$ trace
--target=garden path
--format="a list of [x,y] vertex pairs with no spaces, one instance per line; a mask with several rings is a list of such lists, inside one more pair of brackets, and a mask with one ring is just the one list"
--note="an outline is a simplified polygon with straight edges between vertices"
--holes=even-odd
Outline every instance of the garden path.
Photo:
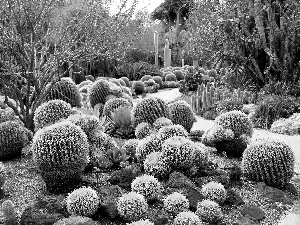
[[[273,137],[277,139],[282,139],[291,146],[294,152],[297,165],[298,164],[300,164],[300,136],[292,136],[280,134],[273,133],[266,130],[260,129],[254,129],[253,138],[253,139],[265,137]],[[147,96],[151,96],[160,98],[167,102],[169,102],[173,101],[181,96],[181,93],[180,93],[178,88],[174,89],[163,89],[156,93],[148,93]],[[198,129],[201,130],[205,130],[205,131],[213,125],[214,121],[205,119],[200,116],[196,115],[197,120],[198,121],[194,123],[192,130]],[[138,98],[134,100],[135,104],[143,98]]]

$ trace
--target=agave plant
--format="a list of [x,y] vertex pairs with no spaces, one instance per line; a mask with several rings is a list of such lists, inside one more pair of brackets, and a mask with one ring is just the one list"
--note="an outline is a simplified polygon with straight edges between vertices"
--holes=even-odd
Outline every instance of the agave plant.
[[134,137],[134,129],[132,125],[131,117],[131,113],[132,107],[126,106],[119,106],[111,115],[111,120],[114,125],[115,129],[115,134],[123,138],[130,138]]

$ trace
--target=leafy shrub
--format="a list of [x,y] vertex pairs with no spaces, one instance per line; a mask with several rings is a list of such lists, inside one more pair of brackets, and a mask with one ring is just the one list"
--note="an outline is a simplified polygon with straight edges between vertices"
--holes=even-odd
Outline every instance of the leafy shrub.
[[170,73],[165,76],[165,81],[177,81],[177,79],[175,75],[176,74]]
[[133,192],[131,192],[127,194],[124,194],[120,197],[119,198],[117,202],[117,208],[119,215],[125,219],[127,221],[136,221],[142,219],[146,213],[148,209],[148,205],[143,195]]
[[161,140],[156,134],[151,134],[151,135],[146,137],[140,141],[137,147],[137,149],[136,154],[143,160],[145,159],[147,155],[155,151],[161,151],[163,142]]
[[161,118],[156,119],[154,123],[153,124],[153,128],[157,131],[161,128],[165,126],[173,125],[172,121],[170,119],[163,117],[159,117]]
[[144,161],[144,164],[143,164],[145,172],[146,173],[153,176],[157,178],[164,178],[170,174],[171,170],[170,165],[166,163],[165,162],[162,157],[162,152],[158,152],[156,151],[147,155]]
[[220,203],[224,202],[227,196],[227,192],[223,185],[219,183],[215,182],[212,181],[204,185],[203,186],[201,191],[205,199],[206,199]]
[[177,101],[173,103],[169,104],[170,118],[173,123],[176,124],[182,125],[189,133],[191,129],[193,125],[193,124],[196,120],[195,116],[190,106],[187,102],[180,100],[182,101]]
[[200,219],[195,213],[188,211],[184,212],[182,212],[177,215],[174,220],[174,225],[203,225],[202,221]]
[[141,139],[142,139],[150,135],[152,130],[151,129],[150,125],[147,123],[143,122],[139,124],[138,124],[136,128],[135,129],[135,134],[136,138]]
[[132,191],[138,193],[142,195],[148,200],[153,200],[158,198],[161,193],[162,189],[162,187],[158,180],[154,177],[149,175],[144,175],[137,177],[132,181],[131,186]]
[[91,86],[88,93],[89,97],[90,104],[92,108],[99,103],[105,104],[106,97],[111,93],[109,93],[110,89],[110,83],[107,81],[103,79],[99,79],[95,81]]
[[46,102],[39,106],[36,110],[34,114],[34,120],[35,128],[38,129],[45,127],[45,126],[53,124],[63,119],[65,119],[72,114],[71,109],[71,105],[68,103],[62,100],[51,100],[48,102]]
[[33,138],[32,151],[35,164],[42,173],[42,176],[45,181],[49,191],[64,191],[68,186],[77,185],[80,179],[80,174],[86,166],[88,162],[89,146],[88,140],[86,135],[81,128],[68,121],[60,122],[44,128],[37,131]]
[[28,143],[31,138],[32,135],[30,131],[19,123],[20,122],[14,121],[5,121],[7,122],[0,123],[0,161],[12,159],[21,155],[22,149]]
[[174,215],[176,215],[181,212],[188,211],[189,207],[189,201],[185,196],[180,193],[176,192],[174,192],[166,197],[163,202],[165,210],[171,214]]
[[206,222],[207,222],[210,224],[218,224],[218,222],[222,219],[223,215],[221,208],[218,203],[215,202],[210,200],[204,200],[200,202],[198,202],[197,207],[195,214],[199,216],[199,218]]
[[138,95],[144,93],[145,87],[143,82],[141,81],[134,81],[132,85],[132,88],[134,92]]
[[144,75],[141,79],[142,83],[143,82],[147,81],[153,78],[152,77],[151,75]]
[[176,70],[173,72],[176,77],[176,80],[181,81],[179,80],[184,80],[184,75],[182,71],[180,70]]
[[132,111],[132,119],[134,127],[138,125],[138,124],[142,122],[146,122],[152,125],[157,118],[164,117],[169,117],[168,107],[166,103],[162,100],[158,98],[154,97],[148,97],[143,99],[135,105]]
[[80,93],[78,88],[74,82],[70,79],[66,79],[62,78],[61,80],[57,82],[52,86],[45,99],[45,101],[53,100],[58,99],[62,100],[68,103],[73,107],[80,107],[82,106]]
[[104,117],[106,116],[111,118],[111,114],[115,113],[114,112],[118,107],[125,106],[131,107],[132,104],[127,99],[123,98],[113,98],[115,99],[111,99],[106,102],[103,109],[103,113],[102,116]]
[[267,185],[272,186],[278,188],[284,188],[290,181],[293,176],[294,170],[294,154],[290,146],[282,141],[273,139],[258,139],[249,146],[245,151],[243,155],[242,166],[242,170],[245,176],[252,180],[259,182],[261,181],[266,183]]
[[95,214],[98,209],[100,201],[96,191],[89,187],[82,187],[84,188],[75,189],[73,192],[69,193],[66,200],[68,212],[72,215],[76,215],[90,217]]
[[184,128],[183,126],[179,125],[172,125],[168,126],[165,126],[159,129],[158,134],[159,138],[163,141],[167,140],[167,139],[175,136],[188,137],[188,133]]
[[155,82],[155,83],[159,84],[160,90],[162,88],[163,84],[162,78],[159,76],[155,76],[152,78]]
[[286,119],[280,119],[273,122],[271,127],[270,130],[272,132],[282,134],[292,135],[296,135],[300,134],[300,113],[294,113],[292,116]]
[[241,100],[237,99],[226,99],[217,102],[216,111],[219,115],[226,112],[237,110],[242,110],[243,106],[243,104]]

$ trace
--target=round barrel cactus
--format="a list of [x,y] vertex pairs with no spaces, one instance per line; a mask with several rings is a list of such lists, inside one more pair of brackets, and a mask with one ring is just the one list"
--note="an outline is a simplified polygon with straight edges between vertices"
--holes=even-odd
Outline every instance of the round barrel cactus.
[[105,104],[105,100],[107,96],[108,94],[109,96],[110,86],[110,85],[108,81],[101,79],[99,79],[91,85],[88,95],[89,95],[89,99],[91,107],[93,107],[99,103]]
[[63,100],[64,101],[68,103],[73,107],[81,107],[82,105],[81,100],[81,96],[79,90],[79,89],[74,82],[70,79],[66,79],[62,78],[62,79],[54,84],[51,88],[45,99],[46,99],[46,101],[57,99]]
[[169,116],[169,112],[167,104],[161,99],[154,97],[147,97],[142,100],[135,105],[132,111],[132,119],[134,127],[143,122],[147,122],[152,126],[155,121],[155,120],[161,117],[165,117],[168,118]]
[[251,180],[258,181],[262,181],[271,186],[278,188],[284,188],[290,181],[293,176],[294,172],[294,155],[291,147],[282,141],[273,139],[260,139],[253,142],[245,151],[243,155],[242,164],[242,170],[244,175]]

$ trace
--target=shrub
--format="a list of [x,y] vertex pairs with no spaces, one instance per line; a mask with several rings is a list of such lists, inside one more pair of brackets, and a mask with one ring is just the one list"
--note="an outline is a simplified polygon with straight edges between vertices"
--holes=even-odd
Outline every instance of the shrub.
[[176,79],[177,81],[184,80],[184,75],[182,71],[180,70],[176,70],[173,72],[176,77]]
[[161,89],[163,85],[163,82],[161,77],[159,76],[155,76],[152,78],[155,82],[155,83],[159,84],[159,88]]
[[177,79],[175,75],[176,74],[170,73],[165,76],[165,81],[177,81]]
[[189,133],[195,121],[196,123],[196,119],[194,114],[190,106],[187,102],[183,101],[176,101],[176,102],[169,104],[170,118],[173,123],[173,124],[177,124],[182,125]]
[[146,173],[153,176],[157,178],[164,178],[168,175],[170,174],[171,170],[170,165],[166,163],[165,162],[162,158],[162,152],[159,152],[155,151],[147,155],[143,165],[144,167],[145,173]]
[[86,166],[88,162],[89,145],[87,137],[81,128],[67,121],[54,124],[38,131],[37,132],[34,137],[32,147],[33,159],[38,169],[42,172],[42,176],[45,181],[49,191],[65,191],[68,186],[77,185],[80,180],[80,174]]
[[169,117],[169,113],[167,104],[162,100],[158,98],[154,97],[148,97],[143,99],[135,105],[132,111],[132,116],[133,126],[136,127],[139,123],[146,122],[152,125],[157,118],[164,117]]
[[132,181],[131,186],[132,191],[138,193],[142,195],[148,200],[153,200],[158,198],[161,193],[162,189],[162,187],[158,180],[154,177],[149,175],[144,175],[137,177]]
[[157,119],[156,119],[154,123],[153,124],[154,129],[157,131],[161,128],[165,126],[173,125],[172,121],[169,119],[165,117],[161,117]]
[[109,96],[110,86],[110,85],[108,81],[101,79],[99,79],[93,83],[90,88],[88,93],[89,97],[90,104],[92,108],[99,103],[105,104],[105,100],[107,96],[108,94]]
[[243,107],[243,104],[241,100],[237,99],[225,99],[227,100],[218,101],[217,103],[216,110],[219,115],[223,113],[236,110],[240,110],[241,111]]
[[197,207],[195,214],[199,216],[198,217],[204,221],[209,223],[210,224],[218,224],[218,222],[222,219],[223,215],[221,208],[218,203],[215,202],[210,200],[204,200],[200,202],[198,202]]
[[294,154],[290,146],[283,142],[279,140],[265,139],[258,139],[249,146],[245,151],[243,155],[242,164],[242,170],[245,176],[252,180],[260,182],[261,181],[265,182],[267,185],[279,188],[284,188],[289,182],[293,176],[294,170]]
[[145,87],[143,82],[141,81],[134,81],[132,85],[132,88],[134,92],[138,95],[144,93]]
[[163,142],[161,140],[156,134],[151,134],[153,135],[148,136],[140,141],[137,147],[137,151],[136,152],[137,156],[138,156],[143,160],[145,159],[147,155],[155,151],[161,151]]
[[147,219],[145,220],[141,220],[127,224],[130,225],[153,225],[155,224]]
[[73,192],[69,193],[66,200],[68,212],[72,215],[76,215],[90,217],[95,214],[98,209],[100,201],[96,191],[89,187],[82,187],[84,188],[75,189]]
[[174,192],[166,197],[163,202],[165,210],[171,214],[174,215],[176,215],[181,212],[188,211],[189,207],[189,201],[185,196],[180,193],[176,192]]
[[122,79],[125,83],[127,87],[131,86],[129,84],[129,79],[126,77],[122,77],[119,79]]
[[162,148],[162,157],[165,161],[167,163],[171,166],[171,168],[178,170],[185,170],[189,169],[194,166],[194,161],[195,157],[196,147],[195,143],[184,137],[176,136],[175,136],[168,139],[163,143]]
[[0,123],[0,161],[12,159],[16,157],[21,156],[22,148],[25,147],[31,138],[32,135],[30,131],[19,123],[20,122],[14,121],[5,121],[7,122]]
[[188,133],[184,128],[183,126],[179,125],[168,125],[170,126],[165,126],[159,129],[158,134],[159,138],[163,141],[167,140],[167,139],[175,136],[188,137]]
[[62,100],[68,103],[73,107],[80,107],[82,106],[80,93],[78,88],[74,82],[72,80],[68,79],[64,79],[62,78],[61,80],[57,82],[52,86],[45,99],[46,101],[58,99]]
[[125,219],[127,221],[136,221],[142,219],[148,210],[148,205],[143,195],[133,192],[131,192],[127,194],[124,194],[120,197],[119,198],[117,202],[117,208],[119,215]]
[[72,113],[70,104],[62,100],[52,100],[45,103],[44,103],[37,108],[34,114],[34,119],[35,129],[39,129],[44,127],[55,123],[70,116]]
[[143,82],[147,81],[153,78],[152,77],[151,75],[144,75],[141,79],[142,83]]
[[111,118],[111,114],[115,112],[114,111],[119,107],[122,106],[126,106],[131,107],[131,104],[127,99],[123,98],[115,98],[107,101],[104,106],[102,116],[104,117],[106,116]]
[[150,135],[151,133],[151,128],[149,124],[144,122],[141,122],[143,123],[138,124],[136,128],[135,129],[135,134],[136,138],[141,139],[142,139]]
[[227,192],[223,185],[219,183],[213,181],[203,185],[203,186],[201,191],[205,199],[206,199],[220,203],[224,202],[227,196]]
[[188,211],[184,212],[182,212],[177,215],[174,220],[174,225],[203,225],[202,221],[200,219],[195,213]]

